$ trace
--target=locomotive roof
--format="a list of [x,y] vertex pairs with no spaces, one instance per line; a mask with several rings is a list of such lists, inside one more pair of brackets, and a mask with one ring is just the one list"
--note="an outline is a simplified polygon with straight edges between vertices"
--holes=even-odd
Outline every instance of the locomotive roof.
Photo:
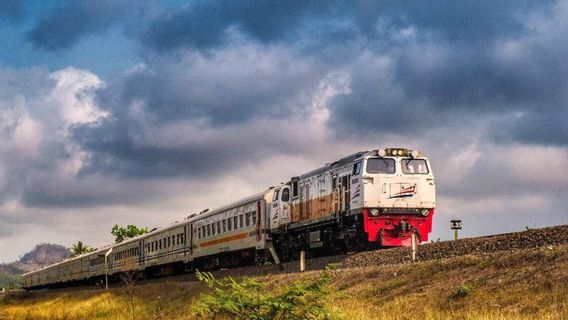
[[304,174],[299,177],[300,179],[304,179],[312,176],[320,174],[331,169],[332,168],[341,166],[352,162],[369,152],[367,151],[359,151],[361,152],[354,153],[339,160],[325,165],[324,166]]
[[189,221],[197,221],[206,218],[235,207],[249,203],[253,201],[259,200],[263,199],[266,194],[270,189],[260,192],[248,197],[232,202],[224,206],[214,209],[202,214],[200,214],[189,219]]

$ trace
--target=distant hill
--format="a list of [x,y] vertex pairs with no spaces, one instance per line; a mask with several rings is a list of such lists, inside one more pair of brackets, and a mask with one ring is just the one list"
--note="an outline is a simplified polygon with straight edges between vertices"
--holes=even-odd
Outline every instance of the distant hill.
[[47,266],[60,261],[68,257],[70,253],[69,249],[61,245],[53,244],[43,243],[37,245],[33,250],[23,255],[17,263],[18,267],[26,271],[30,271]]
[[33,250],[23,255],[20,260],[10,263],[0,264],[0,288],[5,288],[17,286],[19,280],[19,276],[24,273],[30,271],[47,266],[54,263],[61,261],[70,255],[69,249],[60,245],[43,243],[37,245]]

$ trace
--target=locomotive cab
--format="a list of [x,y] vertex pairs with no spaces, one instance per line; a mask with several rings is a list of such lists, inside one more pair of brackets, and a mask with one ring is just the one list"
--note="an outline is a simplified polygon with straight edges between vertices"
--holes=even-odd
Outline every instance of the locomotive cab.
[[270,211],[270,228],[275,229],[290,222],[290,217],[291,211],[290,202],[292,197],[291,190],[291,186],[287,184],[283,184],[273,189],[272,201],[269,205]]
[[362,178],[364,199],[363,210],[366,231],[370,242],[376,242],[382,246],[406,246],[410,245],[412,233],[416,235],[419,241],[426,241],[431,230],[432,217],[435,205],[435,188],[434,179],[428,159],[422,153],[405,149],[389,148],[370,153],[363,162]]

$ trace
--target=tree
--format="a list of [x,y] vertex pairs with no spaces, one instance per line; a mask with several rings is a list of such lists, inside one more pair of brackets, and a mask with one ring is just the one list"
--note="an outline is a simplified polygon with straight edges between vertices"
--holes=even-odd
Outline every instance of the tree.
[[134,225],[127,225],[127,227],[126,228],[116,225],[111,229],[111,234],[115,236],[115,242],[117,243],[121,242],[126,239],[135,237],[149,232],[149,231],[147,227],[141,228],[139,228]]
[[87,245],[84,245],[82,241],[78,241],[75,245],[74,243],[70,249],[71,253],[71,255],[69,256],[73,257],[86,253],[93,251],[94,249]]

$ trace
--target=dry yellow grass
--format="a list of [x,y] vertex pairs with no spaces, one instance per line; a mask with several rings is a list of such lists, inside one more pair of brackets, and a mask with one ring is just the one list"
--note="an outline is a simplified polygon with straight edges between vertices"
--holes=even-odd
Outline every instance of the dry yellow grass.
[[[471,256],[409,264],[345,270],[331,270],[332,286],[343,293],[328,300],[329,307],[349,320],[362,319],[422,319],[426,320],[451,319],[479,320],[546,319],[568,319],[568,246],[482,256]],[[123,288],[107,290],[60,290],[24,293],[16,293],[0,296],[0,319],[132,319],[127,291]],[[136,319],[191,319],[191,304],[197,295],[205,289],[201,283],[172,281],[164,283],[151,283],[137,286],[134,300]],[[277,289],[295,280],[319,276],[317,271],[301,274],[283,274],[259,277],[273,289]]]

